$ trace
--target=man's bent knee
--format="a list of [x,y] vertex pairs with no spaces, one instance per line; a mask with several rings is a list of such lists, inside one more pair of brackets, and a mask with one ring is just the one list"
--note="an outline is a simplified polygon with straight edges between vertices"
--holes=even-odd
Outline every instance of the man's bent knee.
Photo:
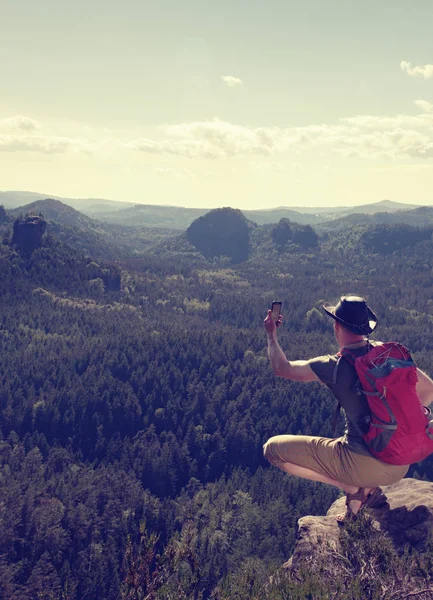
[[276,437],[274,436],[269,439],[264,445],[263,448],[264,457],[272,464],[280,463],[283,462],[276,452]]

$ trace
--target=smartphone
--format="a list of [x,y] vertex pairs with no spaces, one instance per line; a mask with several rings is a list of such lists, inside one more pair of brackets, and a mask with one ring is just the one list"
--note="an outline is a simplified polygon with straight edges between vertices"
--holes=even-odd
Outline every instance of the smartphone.
[[282,303],[283,302],[272,302],[272,306],[271,311],[274,322],[277,322],[281,313]]

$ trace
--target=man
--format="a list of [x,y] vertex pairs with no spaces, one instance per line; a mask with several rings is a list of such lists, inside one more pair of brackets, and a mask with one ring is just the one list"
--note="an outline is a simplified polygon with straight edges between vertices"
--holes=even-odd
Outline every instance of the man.
[[[344,359],[339,361],[339,355],[322,356],[309,360],[288,361],[277,341],[277,327],[281,324],[282,316],[275,323],[269,310],[264,325],[268,342],[268,355],[275,374],[294,381],[308,382],[313,381],[323,383],[329,387],[345,412],[347,429],[344,436],[336,439],[310,436],[280,435],[270,438],[264,446],[264,456],[273,464],[288,474],[337,486],[346,492],[346,513],[337,519],[354,518],[360,510],[377,502],[381,495],[380,485],[390,485],[404,477],[409,467],[390,465],[379,460],[371,455],[361,436],[365,429],[366,417],[371,415],[365,395],[357,393],[356,386],[358,380],[354,366]],[[369,343],[368,337],[377,326],[377,318],[364,299],[356,296],[344,296],[335,307],[323,307],[325,311],[334,321],[334,334],[340,349],[348,348],[355,357],[368,353]],[[433,400],[433,381],[418,368],[417,392],[423,405],[428,406]]]

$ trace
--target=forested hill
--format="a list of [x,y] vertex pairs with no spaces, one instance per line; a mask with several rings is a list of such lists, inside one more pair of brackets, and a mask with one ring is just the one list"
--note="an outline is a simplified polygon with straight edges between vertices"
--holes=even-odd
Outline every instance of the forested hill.
[[353,215],[322,224],[314,228],[282,217],[278,223],[259,226],[246,218],[241,211],[229,208],[213,210],[195,220],[184,234],[175,229],[154,228],[137,225],[133,226],[116,225],[90,218],[60,201],[49,199],[44,199],[8,212],[4,218],[10,222],[18,215],[29,213],[41,213],[50,224],[50,232],[63,243],[91,257],[114,260],[140,256],[145,252],[162,255],[174,252],[178,258],[184,255],[188,262],[197,251],[203,256],[209,258],[226,256],[233,263],[249,260],[257,261],[272,257],[276,254],[296,253],[319,247],[324,251],[343,247],[358,248],[360,252],[390,253],[405,247],[411,247],[431,237],[433,229],[433,213],[431,207],[421,207],[411,211],[370,215]]
[[[122,247],[101,232],[116,264],[87,254],[88,246],[79,240],[87,231],[77,225],[67,241],[55,232],[66,227],[50,220],[39,247],[26,256],[12,242],[11,221],[1,225],[4,242],[0,247],[0,499],[0,598],[19,600],[33,598],[118,600],[140,598],[245,599],[249,596],[245,581],[266,583],[272,571],[291,555],[297,519],[304,514],[324,514],[339,492],[332,488],[288,477],[264,462],[261,445],[272,435],[282,433],[329,434],[334,404],[324,385],[286,382],[273,376],[267,360],[262,322],[271,300],[282,300],[284,320],[279,338],[290,359],[335,352],[331,321],[320,310],[321,304],[350,292],[366,295],[380,317],[379,338],[399,340],[411,349],[421,368],[433,374],[432,340],[433,330],[433,244],[429,236],[382,250],[363,238],[367,230],[357,228],[343,232],[331,233],[306,249],[293,238],[299,229],[287,221],[273,237],[271,226],[249,230],[249,256],[235,265],[222,255],[206,258],[179,235],[163,239],[156,229],[139,248],[135,235]],[[432,458],[410,469],[411,476],[433,480]],[[119,274],[119,287],[105,285],[109,272]]]
[[394,225],[403,224],[418,227],[433,225],[433,207],[429,206],[423,206],[415,209],[395,212],[378,212],[374,214],[360,213],[353,213],[349,215],[331,220],[318,223],[316,227],[319,232],[328,231],[344,230],[357,225]]
[[96,228],[97,224],[95,221],[74,208],[58,200],[47,198],[42,200],[37,200],[29,204],[24,205],[8,211],[13,216],[18,216],[21,214],[29,213],[33,214],[42,213],[46,219],[66,225],[83,229]]
[[[178,231],[173,231],[169,229],[157,229],[150,227],[141,228],[115,225],[100,221],[90,217],[62,202],[54,199],[40,199],[26,205],[6,211],[9,221],[26,214],[42,214],[45,220],[50,223],[49,232],[56,239],[73,249],[95,258],[116,260],[119,256],[127,256],[139,254],[152,247],[159,241],[179,235]],[[7,229],[3,228],[7,237]]]
[[[117,225],[176,229],[181,230],[187,229],[193,221],[209,212],[210,208],[189,208],[177,206],[149,204],[149,200],[143,199],[143,203],[135,204],[131,202],[91,198],[85,199],[74,199],[31,192],[9,191],[4,192],[0,191],[0,202],[9,210],[20,208],[51,198],[77,210],[88,216]],[[420,205],[384,200],[377,202],[355,206],[281,206],[273,208],[257,210],[243,210],[245,217],[259,225],[274,224],[285,218],[304,225],[317,225],[353,214],[372,215],[379,213],[393,214],[398,212],[395,222],[406,222],[402,213],[416,209]],[[410,222],[414,225],[420,225],[420,222]]]

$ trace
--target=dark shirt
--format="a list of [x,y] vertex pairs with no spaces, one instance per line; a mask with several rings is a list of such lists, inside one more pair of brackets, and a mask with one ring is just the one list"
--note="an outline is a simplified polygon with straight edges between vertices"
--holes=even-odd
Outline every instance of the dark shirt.
[[[343,409],[346,417],[346,430],[342,442],[348,445],[350,450],[358,454],[371,455],[361,436],[362,432],[366,430],[366,419],[370,414],[368,403],[364,394],[359,392],[359,381],[354,367],[344,358],[339,359],[339,355],[325,355],[309,360],[308,363],[320,380],[331,390]],[[367,353],[368,345],[350,350],[356,356],[361,356]]]

